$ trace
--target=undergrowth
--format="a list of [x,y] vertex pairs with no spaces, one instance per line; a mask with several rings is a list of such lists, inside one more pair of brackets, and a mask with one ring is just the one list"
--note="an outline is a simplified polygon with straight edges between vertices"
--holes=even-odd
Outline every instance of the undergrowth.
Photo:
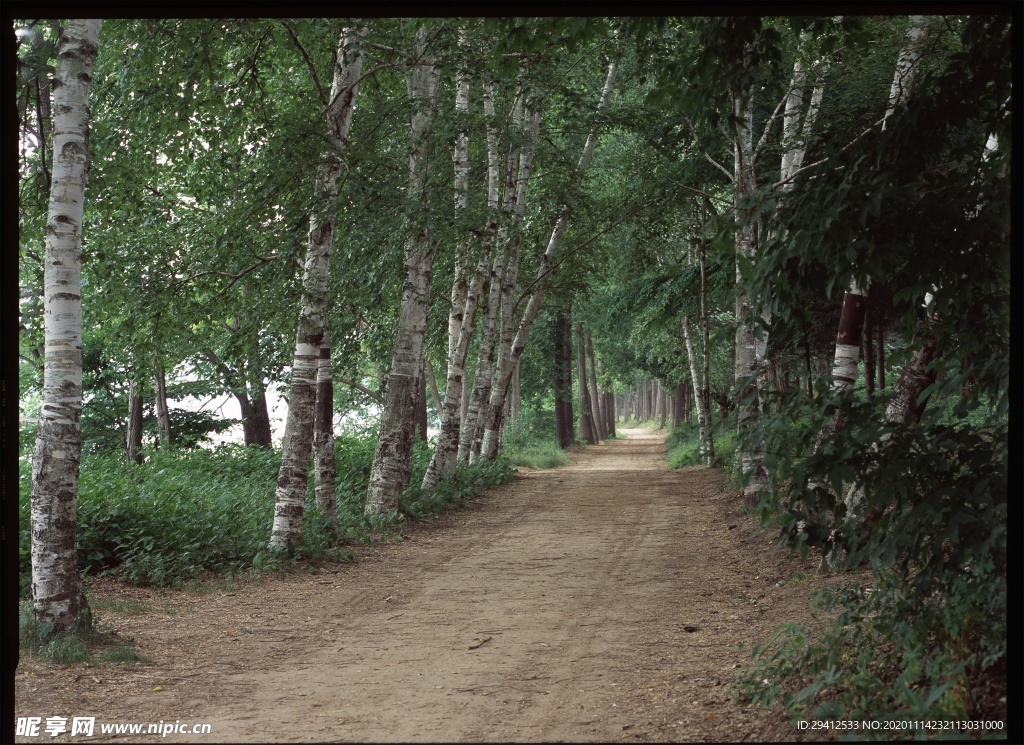
[[86,610],[76,629],[57,633],[50,625],[37,623],[32,613],[30,601],[22,601],[20,609],[19,638],[20,653],[25,658],[62,666],[75,664],[104,662],[114,664],[129,664],[150,662],[147,658],[140,654],[133,638],[120,636],[96,621],[91,610]]
[[[277,569],[293,559],[356,560],[350,544],[372,542],[399,532],[404,518],[414,518],[462,502],[469,495],[512,478],[513,467],[503,458],[459,471],[453,479],[439,484],[430,495],[419,494],[418,487],[429,460],[429,452],[423,442],[416,445],[413,456],[412,485],[403,499],[403,514],[366,517],[363,512],[375,442],[370,438],[336,438],[338,534],[328,531],[325,518],[316,507],[310,478],[301,543],[286,559],[268,554],[266,548],[273,517],[275,489],[281,453],[268,449],[238,446],[150,453],[143,464],[129,464],[117,453],[84,454],[79,485],[78,512],[78,549],[80,565],[85,574],[108,574],[133,584],[181,587],[210,572],[229,577],[242,572]],[[23,597],[27,597],[30,583],[30,461],[21,459],[20,558]]]
[[[667,452],[666,458],[669,468],[679,468],[695,465],[705,465],[700,456],[700,449],[698,423],[695,419],[689,422],[681,422],[678,426],[669,436],[666,442]],[[735,433],[732,429],[723,426],[717,427],[713,433],[713,440],[717,466],[732,463],[732,455],[735,449]]]

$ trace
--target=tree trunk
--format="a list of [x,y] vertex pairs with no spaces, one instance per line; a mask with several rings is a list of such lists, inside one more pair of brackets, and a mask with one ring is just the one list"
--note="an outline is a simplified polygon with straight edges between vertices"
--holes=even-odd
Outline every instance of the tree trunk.
[[489,397],[492,382],[494,359],[494,334],[503,265],[502,258],[498,253],[491,266],[490,275],[485,296],[487,300],[482,302],[484,312],[479,343],[477,364],[472,395],[468,406],[465,423],[460,434],[457,459],[459,463],[475,464],[478,456],[482,432],[482,418]]
[[416,414],[415,429],[416,439],[425,443],[428,442],[428,421],[427,398],[428,386],[426,380],[426,370],[421,368],[417,397],[415,401]]
[[154,367],[155,405],[158,424],[160,432],[160,448],[165,451],[170,450],[173,440],[166,389],[166,381],[165,370],[156,352],[153,356]]
[[869,401],[873,400],[875,387],[875,367],[874,346],[871,323],[872,319],[872,313],[870,307],[870,296],[866,300],[867,306],[865,310],[861,339],[864,361],[865,383],[865,390],[866,396]]
[[554,383],[556,434],[560,447],[565,450],[574,443],[574,428],[572,404],[572,344],[571,321],[565,312],[559,308],[555,323],[555,374]]
[[[531,99],[526,109],[524,120],[523,145],[521,149],[514,147],[509,156],[503,202],[504,211],[513,213],[511,240],[503,241],[508,247],[508,259],[502,285],[500,312],[501,321],[496,350],[496,361],[490,394],[482,419],[483,429],[480,455],[491,460],[498,452],[503,421],[503,412],[512,375],[521,358],[522,348],[516,352],[513,343],[513,331],[515,323],[515,292],[520,260],[520,247],[525,217],[526,196],[539,137],[540,113]],[[513,164],[518,165],[518,171],[512,168]]]
[[878,382],[878,388],[880,391],[885,389],[886,385],[885,374],[886,374],[885,365],[885,349],[884,342],[885,330],[884,323],[879,320],[875,324],[875,328],[877,339],[877,360]]
[[678,428],[683,418],[683,412],[685,404],[686,390],[686,386],[681,383],[676,385],[673,396],[673,405],[671,426],[673,431]]
[[[750,297],[743,283],[739,263],[735,273],[737,290],[735,317],[736,321],[734,378],[737,395],[737,427],[741,434],[752,434],[758,425],[760,405],[757,384],[764,340],[758,338],[755,319],[759,312],[755,299]],[[753,157],[753,98],[751,90],[733,92],[733,111],[737,123],[734,130],[734,176],[735,180],[734,203],[737,226],[735,242],[737,255],[749,262],[755,261],[757,250],[757,230],[754,207],[750,204],[757,191]],[[741,472],[744,482],[743,497],[745,506],[752,507],[757,503],[760,491],[767,484],[767,476],[761,464],[762,447],[752,446],[738,451]]]
[[514,424],[513,432],[519,434],[521,414],[521,391],[520,386],[521,382],[520,375],[521,377],[522,358],[520,358],[515,367],[512,379],[510,402],[510,419]]
[[695,353],[692,338],[692,333],[688,316],[684,314],[683,321],[684,337],[692,380],[697,406],[700,457],[711,467],[715,462],[714,445],[711,433],[710,404],[710,392],[707,379],[707,368],[702,372]]
[[594,417],[590,403],[590,392],[587,388],[587,346],[584,340],[583,323],[577,323],[577,379],[579,383],[580,405],[580,439],[585,440],[592,445],[597,445],[597,436],[594,430]]
[[[496,224],[492,218],[485,229],[484,249],[471,280],[467,281],[467,266],[468,244],[463,245],[456,267],[451,296],[452,307],[449,316],[448,361],[444,403],[439,408],[441,422],[436,445],[421,486],[425,490],[430,490],[442,479],[450,477],[456,470],[460,436],[466,412],[466,360],[486,271],[490,263],[490,243]],[[468,203],[469,149],[468,137],[463,130],[457,136],[453,156],[456,218],[462,218]],[[469,98],[469,78],[464,72],[458,72],[455,111],[464,116],[468,110]],[[488,195],[496,188],[496,169],[488,168]],[[485,105],[489,115],[489,128],[493,113],[493,104],[488,88]],[[494,144],[490,136],[488,140],[493,150]]]
[[143,458],[141,451],[142,447],[143,423],[143,400],[140,389],[140,384],[135,380],[130,380],[128,394],[128,415],[126,433],[126,454],[128,462],[137,463],[143,463]]
[[594,354],[591,335],[589,331],[585,332],[586,355],[589,362],[589,373],[590,395],[592,404],[591,415],[596,440],[599,442],[607,436],[604,419],[601,410],[601,394],[598,388]]
[[326,518],[327,529],[333,533],[337,533],[336,474],[333,422],[333,401],[334,397],[329,330],[325,323],[317,368],[315,409],[313,435],[315,502],[317,506]]
[[[497,454],[498,435],[501,407],[505,397],[512,368],[518,361],[525,347],[532,325],[538,314],[544,295],[543,287],[538,284],[530,297],[511,346],[506,350],[502,350],[502,362],[491,393],[491,421],[487,421],[481,451],[482,458],[493,459]],[[599,134],[601,114],[607,109],[618,68],[618,60],[614,58],[608,67],[608,71],[597,109],[595,122],[584,146],[570,189],[551,234],[544,254],[540,257],[537,277],[538,281],[549,274],[560,247],[562,237],[568,225],[569,218],[579,194],[584,176],[590,164]],[[520,182],[520,188],[525,189],[526,183]]]
[[849,289],[844,295],[843,306],[836,341],[836,347],[832,373],[832,386],[834,390],[851,390],[856,382],[866,307],[866,291],[859,287],[855,282],[851,282]]
[[268,546],[273,551],[291,550],[299,543],[312,446],[317,392],[317,378],[322,344],[326,328],[324,316],[327,299],[327,285],[336,216],[332,211],[321,212],[326,204],[332,206],[347,150],[348,137],[362,63],[359,40],[364,33],[347,27],[341,33],[334,66],[330,103],[327,112],[327,127],[333,151],[326,155],[317,169],[315,186],[316,206],[311,215],[302,282],[303,291],[301,296],[281,463],[277,483],[272,531]]
[[409,163],[408,200],[415,206],[411,216],[412,232],[405,249],[405,279],[397,334],[378,441],[373,460],[365,508],[366,515],[387,514],[398,510],[402,493],[410,481],[414,422],[411,417],[418,394],[423,364],[424,342],[429,306],[429,287],[436,247],[432,244],[429,225],[429,190],[426,182],[429,160],[426,156],[430,131],[437,106],[439,72],[428,50],[429,27],[424,26],[418,31],[414,65],[407,73],[408,93],[416,108],[411,123],[411,148]]
[[44,296],[45,354],[42,401],[33,457],[30,514],[33,616],[38,624],[60,632],[89,624],[88,604],[80,580],[77,549],[77,503],[81,450],[82,373],[81,248],[84,194],[90,166],[88,147],[90,119],[89,99],[93,66],[97,57],[100,20],[70,19],[62,35],[53,80],[53,155],[52,178],[45,236]]
[[248,445],[264,447],[272,447],[272,430],[270,420],[265,388],[262,383],[253,384],[253,391],[250,395],[251,407],[251,440],[244,443]]

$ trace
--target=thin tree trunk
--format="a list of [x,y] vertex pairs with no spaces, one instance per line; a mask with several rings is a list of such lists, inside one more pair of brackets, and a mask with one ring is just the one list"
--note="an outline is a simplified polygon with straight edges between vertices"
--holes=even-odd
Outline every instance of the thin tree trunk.
[[673,402],[671,426],[674,432],[682,422],[686,388],[684,384],[681,383],[676,385],[673,394]]
[[661,393],[661,383],[660,379],[655,379],[654,383],[653,404],[653,419],[656,421],[664,421],[663,410],[663,399]]
[[521,409],[521,391],[520,387],[521,383],[520,375],[521,377],[522,357],[517,363],[513,374],[510,401],[510,415],[511,419],[514,423],[514,432],[518,434],[520,425]]
[[[737,294],[735,316],[736,320],[734,377],[737,394],[737,425],[739,433],[751,435],[757,427],[760,409],[760,398],[758,394],[758,380],[765,342],[763,337],[759,339],[755,319],[759,313],[759,304],[747,294],[738,263],[736,273]],[[733,111],[737,122],[734,132],[734,170],[735,180],[734,203],[737,224],[736,237],[736,253],[750,263],[755,261],[757,252],[757,228],[754,209],[751,202],[757,191],[757,186],[753,156],[753,97],[750,89],[733,92]],[[763,452],[761,446],[751,446],[738,451],[741,472],[744,482],[743,497],[745,506],[752,507],[758,502],[760,492],[767,482],[767,475],[761,464]]]
[[434,370],[429,358],[424,356],[424,365],[426,382],[429,387],[430,396],[436,412],[441,413],[442,405],[438,389]]
[[594,426],[595,438],[599,442],[607,436],[604,419],[600,407],[601,394],[598,388],[594,354],[592,340],[590,332],[586,330],[585,335],[586,353],[589,363],[589,380],[591,395],[593,406],[591,412]]
[[885,347],[884,342],[885,330],[884,323],[880,321],[876,321],[875,328],[877,339],[877,359],[878,381],[878,388],[880,391],[885,389],[886,385],[885,374],[886,374],[885,365]]
[[143,401],[138,380],[129,380],[128,401],[128,413],[126,433],[126,454],[128,462],[137,463],[143,463],[143,457],[141,451],[142,447],[143,423]]
[[707,370],[702,371],[695,353],[692,338],[692,333],[688,316],[684,314],[683,321],[684,337],[694,390],[698,392],[696,396],[698,423],[700,457],[710,466],[714,464],[714,445],[711,433],[710,404],[710,392],[706,376]]
[[[508,247],[508,259],[502,285],[500,312],[501,321],[496,350],[496,362],[490,394],[481,422],[483,428],[480,452],[483,457],[490,459],[496,455],[500,445],[500,434],[504,420],[503,412],[513,372],[520,360],[522,349],[515,355],[513,347],[513,330],[515,322],[515,292],[520,260],[520,247],[525,217],[526,196],[539,137],[540,113],[531,99],[526,108],[522,148],[513,148],[507,169],[503,203],[504,211],[513,213],[511,240],[503,241]],[[518,172],[511,167],[517,160]]]
[[[449,350],[444,404],[440,409],[441,422],[436,445],[421,486],[425,490],[430,490],[442,479],[450,477],[455,471],[459,452],[459,442],[467,412],[469,388],[466,384],[466,360],[487,268],[490,264],[490,244],[497,223],[492,217],[486,226],[482,254],[470,282],[466,279],[468,244],[464,244],[456,268],[451,297],[452,307],[449,316]],[[468,204],[469,142],[465,132],[459,132],[453,154],[456,217],[462,217]],[[468,111],[469,97],[469,77],[460,71],[457,79],[456,111],[463,115]],[[488,114],[489,137],[489,160],[495,147],[493,128],[493,103],[489,86],[485,85],[485,108]],[[496,191],[497,173],[496,165],[488,168],[488,195]]]
[[302,279],[303,289],[297,326],[281,464],[278,477],[272,531],[268,546],[273,551],[289,550],[299,544],[312,446],[317,392],[317,379],[321,349],[326,327],[324,315],[327,302],[327,284],[336,216],[333,211],[321,212],[337,195],[337,184],[347,152],[348,137],[362,63],[359,40],[364,33],[352,28],[341,31],[334,67],[330,103],[327,110],[327,127],[333,151],[326,155],[317,169],[315,186],[316,208],[312,211]]
[[562,402],[565,392],[565,382],[563,366],[563,336],[562,325],[564,321],[563,311],[559,309],[555,322],[554,331],[554,368],[553,387],[555,422],[556,440],[562,449],[568,448],[567,430],[564,409]]
[[265,388],[262,383],[252,385],[253,391],[249,397],[252,406],[250,416],[252,435],[252,439],[245,444],[268,448],[272,446],[272,430],[270,420]]
[[398,510],[402,493],[410,481],[414,422],[411,415],[418,396],[423,364],[424,342],[429,306],[429,287],[436,247],[432,244],[429,225],[429,190],[427,186],[428,159],[426,151],[437,104],[439,72],[427,48],[429,29],[424,25],[418,33],[414,59],[416,63],[407,73],[408,92],[416,108],[411,123],[408,198],[415,206],[412,216],[412,234],[407,242],[405,254],[405,279],[397,334],[378,441],[373,460],[365,508],[367,515],[387,514]]
[[160,432],[160,446],[162,450],[169,451],[173,442],[173,437],[170,419],[166,388],[166,381],[165,370],[156,352],[153,356],[154,367],[155,405],[158,424]]
[[865,390],[866,396],[869,401],[873,400],[875,388],[875,367],[874,344],[872,330],[872,313],[870,307],[870,291],[867,300],[868,307],[865,308],[864,321],[861,338],[864,361],[865,383]]
[[593,430],[593,422],[591,413],[590,400],[587,384],[585,345],[583,332],[581,323],[577,323],[576,332],[578,393],[580,410],[579,425],[579,439],[590,444],[596,444],[597,440]]
[[[492,459],[497,456],[498,434],[501,408],[506,395],[512,367],[517,363],[525,348],[530,331],[539,311],[544,295],[542,285],[537,285],[529,299],[511,346],[502,350],[502,363],[491,392],[491,420],[486,422],[481,454],[483,458]],[[551,234],[544,254],[540,257],[537,276],[538,280],[547,276],[558,253],[563,235],[568,225],[569,218],[579,194],[584,176],[590,164],[599,134],[601,114],[607,109],[618,69],[617,57],[609,64],[606,79],[597,109],[597,117],[585,144],[570,189]],[[526,184],[521,182],[520,187],[525,190]]]
[[336,478],[336,466],[334,445],[333,414],[333,401],[334,397],[329,330],[325,323],[320,349],[317,372],[315,409],[313,435],[315,500],[317,506],[326,518],[327,529],[333,533],[337,533]]
[[500,253],[494,256],[487,288],[478,353],[477,367],[474,379],[473,391],[467,412],[465,425],[460,433],[458,457],[458,463],[475,464],[479,453],[482,431],[482,417],[489,398],[492,381],[494,360],[494,334],[501,280],[504,268]]
[[[504,256],[501,249],[495,251],[493,244],[497,233],[502,202],[501,194],[502,174],[498,132],[496,128],[492,85],[489,79],[484,81],[484,108],[487,125],[486,131],[488,160],[487,181],[487,197],[488,217],[484,232],[484,267],[490,266],[489,276],[485,272],[480,275],[482,281],[486,281],[486,289],[482,286],[479,303],[483,311],[476,370],[471,397],[467,398],[458,444],[457,463],[476,463],[482,432],[481,419],[489,396],[493,373],[495,324],[499,307],[498,300],[501,284],[504,278]],[[506,160],[506,170],[513,166]]]
[[556,423],[556,432],[561,449],[569,448],[574,442],[574,427],[572,403],[572,342],[571,321],[566,313],[559,308],[555,325],[555,342],[556,372],[554,384]]
[[425,370],[421,369],[417,394],[415,401],[416,416],[415,419],[415,429],[416,439],[425,443],[428,442],[428,425],[427,394],[428,388],[426,380]]
[[90,119],[89,99],[93,66],[97,57],[100,20],[70,19],[62,35],[54,75],[53,110],[54,114],[52,179],[45,236],[44,298],[45,350],[42,403],[33,456],[30,512],[33,615],[37,623],[61,632],[89,623],[89,610],[79,574],[76,513],[81,452],[82,377],[81,244],[84,195],[90,167],[88,147]]

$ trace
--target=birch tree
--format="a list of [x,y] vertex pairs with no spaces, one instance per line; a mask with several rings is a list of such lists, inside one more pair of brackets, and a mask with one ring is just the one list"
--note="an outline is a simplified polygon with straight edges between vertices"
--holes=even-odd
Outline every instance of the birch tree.
[[32,464],[31,520],[32,612],[39,626],[63,632],[88,622],[88,606],[80,579],[77,550],[77,504],[81,449],[82,373],[81,254],[84,195],[90,167],[89,148],[91,73],[98,53],[99,20],[69,20],[61,38],[53,81],[53,162],[45,246],[44,298],[45,348],[42,403]]
[[[441,424],[436,444],[422,483],[423,490],[432,489],[438,481],[451,476],[455,472],[461,425],[460,412],[466,373],[466,360],[473,331],[477,308],[490,256],[488,251],[483,251],[475,270],[469,271],[469,242],[464,242],[457,257],[448,326],[448,365],[444,399],[441,409]],[[464,127],[457,136],[453,155],[456,219],[463,217],[469,202],[469,139]],[[470,87],[469,75],[464,70],[459,72],[457,80],[455,108],[457,113],[464,115],[468,112]],[[491,169],[488,169],[488,195],[497,187],[491,181]]]
[[[511,344],[501,351],[500,363],[491,390],[488,416],[485,425],[480,457],[493,460],[497,454],[502,412],[512,372],[522,355],[533,323],[537,316],[544,296],[543,286],[538,283],[531,296],[520,320]],[[596,111],[595,122],[587,138],[566,199],[559,211],[559,215],[549,237],[545,251],[540,259],[537,276],[540,281],[551,271],[553,261],[557,257],[563,235],[568,225],[572,209],[582,186],[582,182],[591,161],[600,131],[600,116],[608,107],[618,70],[618,58],[614,57],[609,63],[605,81]]]
[[429,48],[429,26],[420,26],[406,78],[408,93],[415,110],[411,120],[407,196],[411,205],[410,224],[411,233],[405,246],[404,279],[397,334],[387,386],[380,431],[372,465],[365,509],[366,515],[382,515],[398,511],[402,493],[410,481],[412,447],[415,423],[412,414],[420,392],[427,315],[429,307],[429,287],[436,247],[431,239],[427,187],[428,158],[427,151],[437,104],[439,72]]
[[315,409],[313,426],[314,478],[316,504],[326,518],[328,531],[337,533],[336,468],[334,447],[333,406],[334,396],[329,327],[325,324],[321,342],[316,377]]
[[333,205],[339,177],[344,167],[349,132],[362,65],[361,31],[350,26],[342,31],[337,50],[329,99],[323,99],[327,121],[328,138],[332,148],[317,168],[315,187],[317,206],[312,212],[302,279],[303,292],[300,305],[281,464],[277,484],[273,525],[269,546],[273,550],[291,549],[300,539],[304,504],[312,445],[320,354],[326,331],[324,314],[327,301],[327,285],[336,216]]
[[[857,378],[870,279],[868,276],[862,281],[855,276],[851,281],[844,295],[840,321],[837,333],[832,372],[832,389],[838,391],[851,390]],[[885,130],[890,117],[910,95],[919,76],[922,45],[928,34],[924,16],[911,16],[911,27],[906,34],[903,47],[900,52],[890,89],[887,106],[880,129]],[[783,163],[783,180],[792,177],[786,171],[787,162]]]

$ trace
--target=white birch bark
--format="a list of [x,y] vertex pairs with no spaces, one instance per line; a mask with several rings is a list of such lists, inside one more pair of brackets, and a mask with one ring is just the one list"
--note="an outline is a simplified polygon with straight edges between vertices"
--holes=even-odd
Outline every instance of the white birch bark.
[[[733,93],[733,109],[737,124],[734,134],[734,178],[735,182],[734,201],[737,223],[735,242],[737,255],[754,262],[757,249],[757,232],[752,209],[747,203],[757,191],[753,159],[753,98],[750,91]],[[736,277],[737,292],[735,315],[736,320],[734,377],[737,395],[737,425],[740,433],[752,431],[757,425],[759,410],[759,399],[756,380],[759,368],[759,345],[755,330],[753,300],[743,285],[740,270],[737,264]],[[760,490],[766,482],[761,465],[761,453],[759,448],[747,448],[739,451],[740,466],[744,479],[744,503],[748,508],[756,505]]]
[[425,155],[437,106],[439,72],[428,48],[428,27],[423,25],[418,32],[413,63],[406,76],[408,93],[415,107],[410,127],[411,149],[409,159],[408,197],[411,204],[417,205],[412,216],[413,232],[405,245],[405,275],[397,334],[382,415],[381,428],[372,464],[365,508],[366,515],[382,515],[399,510],[401,495],[411,479],[411,457],[415,425],[414,408],[418,397],[423,364],[424,342],[429,304],[429,288],[435,251],[430,235],[428,197],[426,190],[428,160]]
[[348,138],[363,58],[360,42],[365,32],[347,27],[341,33],[335,63],[329,104],[326,112],[328,133],[333,148],[318,167],[315,186],[317,206],[312,213],[302,280],[303,291],[301,296],[281,464],[276,488],[274,517],[269,549],[277,551],[293,548],[301,539],[302,520],[312,446],[316,399],[316,387],[321,347],[326,329],[324,314],[327,302],[327,285],[336,216],[332,202],[337,193],[337,181],[343,169],[348,145]]
[[683,327],[685,344],[695,396],[698,420],[699,442],[699,456],[710,468],[714,463],[714,447],[710,432],[710,422],[709,399],[704,395],[705,384],[701,371],[700,363],[696,355],[692,339],[692,331],[688,314],[683,315]]
[[154,353],[152,357],[154,366],[155,409],[160,433],[160,448],[165,451],[169,451],[172,443],[172,433],[166,388],[166,372],[158,354]]
[[325,323],[317,369],[313,441],[315,484],[315,500],[317,506],[326,518],[328,531],[337,532],[336,479],[336,464],[334,448],[333,413],[333,382],[329,328]]
[[[868,289],[870,278],[861,287],[853,277],[844,295],[843,305],[833,364],[832,379],[832,390],[851,390],[857,378],[859,367],[861,332],[853,328],[862,329]],[[928,34],[924,16],[912,16],[912,28],[907,33],[899,55],[889,94],[887,108],[881,125],[882,131],[886,129],[889,118],[910,96],[919,76],[922,45]]]
[[39,625],[61,632],[88,623],[89,609],[81,583],[77,551],[77,502],[81,452],[82,370],[81,248],[84,195],[90,167],[88,143],[90,120],[89,96],[92,86],[92,71],[97,55],[100,20],[71,19],[62,34],[53,82],[53,163],[45,242],[44,297],[45,354],[42,402],[33,458],[30,513],[33,616]]
[[[493,378],[496,319],[499,308],[500,289],[504,280],[505,257],[501,246],[494,250],[493,244],[497,236],[503,202],[501,189],[503,184],[498,134],[494,123],[495,117],[492,83],[488,80],[484,84],[484,109],[487,122],[488,171],[487,186],[487,202],[489,217],[484,233],[485,256],[493,252],[493,261],[487,288],[478,354],[477,367],[472,394],[467,409],[460,437],[457,459],[459,463],[474,464],[478,458],[483,430],[482,419],[485,415]],[[515,167],[511,160],[507,158],[505,172]],[[521,99],[518,93],[514,109]]]
[[[544,295],[543,285],[538,283],[530,298],[521,318],[514,338],[507,350],[504,363],[492,386],[490,411],[495,412],[486,424],[481,451],[482,458],[493,459],[497,454],[501,414],[508,387],[511,371],[518,362],[525,348],[530,330],[539,311]],[[590,164],[600,131],[599,117],[606,110],[611,97],[618,69],[617,57],[609,63],[608,70],[597,108],[597,119],[585,143],[569,193],[550,236],[544,253],[541,257],[538,269],[538,280],[548,274],[560,248],[562,237],[567,227],[571,212],[582,185],[583,179]]]
[[[473,330],[477,306],[489,260],[488,252],[484,252],[468,284],[466,276],[466,262],[469,246],[464,244],[461,249],[452,290],[452,307],[449,317],[448,363],[444,402],[441,408],[441,424],[435,447],[421,486],[425,490],[431,489],[441,480],[449,477],[455,472],[461,426],[460,412],[466,373],[466,359]],[[469,141],[465,131],[459,131],[453,156],[455,191],[455,207],[456,219],[463,215],[468,204],[469,154]],[[469,78],[461,71],[457,79],[456,111],[463,114],[468,111],[469,97]]]

